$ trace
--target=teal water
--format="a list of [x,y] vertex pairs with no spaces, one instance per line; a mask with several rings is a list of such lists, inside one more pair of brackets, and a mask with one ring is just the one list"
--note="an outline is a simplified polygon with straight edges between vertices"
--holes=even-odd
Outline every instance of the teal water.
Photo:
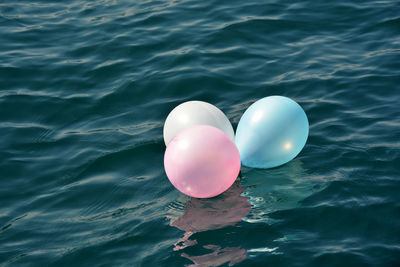
[[[99,1],[0,1],[0,266],[346,266],[399,266],[400,259],[400,3],[396,1],[194,1],[190,0],[128,1],[107,0]],[[203,100],[215,105],[227,114],[235,129],[242,114],[251,103],[268,95],[283,95],[294,99],[305,109],[310,122],[310,135],[304,150],[289,164],[269,170],[242,168],[240,176],[232,188],[217,198],[201,200],[182,196],[169,182],[163,170],[164,144],[162,134],[163,121],[176,105],[189,100]]]

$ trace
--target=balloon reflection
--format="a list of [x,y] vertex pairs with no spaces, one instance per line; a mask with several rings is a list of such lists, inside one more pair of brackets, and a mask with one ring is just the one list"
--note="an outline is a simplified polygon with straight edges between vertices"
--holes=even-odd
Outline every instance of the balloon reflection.
[[302,165],[302,163],[298,158],[281,167],[267,170],[263,169],[246,169],[242,170],[243,177],[242,184],[247,187],[246,191],[244,195],[249,197],[249,201],[252,206],[251,211],[244,220],[248,222],[261,222],[274,223],[267,214],[280,210],[291,209],[297,207],[301,201],[305,199],[315,192],[322,190],[318,177],[313,177],[309,175]]
[[246,258],[246,250],[242,248],[238,247],[232,247],[222,248],[218,246],[209,245],[203,247],[211,250],[214,252],[199,256],[190,256],[186,253],[182,253],[182,256],[194,262],[194,266],[218,266],[226,263],[230,263],[227,265],[231,266],[242,261]]
[[[266,253],[279,254],[279,242],[293,237],[285,235],[278,239],[274,240],[274,246],[268,247],[255,247],[247,250],[239,246],[224,247],[220,244],[202,244],[201,235],[197,238],[193,238],[195,233],[214,230],[233,225],[241,221],[249,223],[263,223],[272,224],[276,222],[268,214],[281,210],[297,208],[303,200],[315,193],[323,189],[327,182],[319,176],[312,175],[303,168],[303,164],[298,158],[281,167],[267,170],[261,169],[242,168],[242,176],[240,184],[237,180],[230,189],[216,198],[204,199],[189,198],[182,196],[180,201],[172,204],[170,213],[174,216],[169,224],[186,232],[174,245],[174,250],[183,252],[181,256],[190,260],[197,266],[207,266],[232,265],[243,260],[248,256],[259,253]],[[191,255],[190,251],[200,252],[204,247],[208,251],[200,255]],[[190,247],[195,249],[185,249]]]
[[[197,240],[191,240],[190,237],[195,233],[206,231],[219,229],[225,227],[234,225],[242,220],[250,212],[251,206],[247,197],[241,195],[245,188],[241,186],[239,181],[236,181],[228,190],[216,198],[204,199],[191,198],[185,207],[184,214],[176,219],[172,219],[170,225],[176,227],[185,232],[184,236],[177,241],[174,245],[174,251],[178,251],[197,244]],[[194,256],[187,253],[182,253],[181,256],[191,260],[197,266],[217,266],[228,263],[230,266],[243,260],[246,258],[246,250],[240,247],[222,247],[210,244],[202,246],[211,252],[203,255],[198,255]]]

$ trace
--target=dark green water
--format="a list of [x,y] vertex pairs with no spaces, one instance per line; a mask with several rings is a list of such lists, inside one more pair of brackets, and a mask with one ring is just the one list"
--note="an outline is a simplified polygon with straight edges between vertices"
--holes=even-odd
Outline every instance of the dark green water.
[[[186,266],[400,266],[400,1],[166,1],[77,1],[26,1],[0,1],[0,266]],[[204,200],[192,199],[181,194],[169,183],[163,168],[164,143],[161,132],[165,118],[176,105],[189,100],[202,100],[214,104],[226,113],[235,128],[245,109],[256,100],[269,95],[284,95],[298,101],[309,116],[310,135],[304,150],[290,163],[275,169],[259,170],[242,167],[241,176],[230,190],[218,197]]]

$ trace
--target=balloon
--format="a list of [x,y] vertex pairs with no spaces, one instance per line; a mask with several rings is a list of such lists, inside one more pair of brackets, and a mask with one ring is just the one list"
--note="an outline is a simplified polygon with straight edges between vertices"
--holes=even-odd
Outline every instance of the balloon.
[[171,139],[175,136],[181,131],[190,126],[197,125],[208,125],[213,126],[221,130],[227,134],[232,141],[234,141],[234,131],[232,126],[228,119],[223,112],[216,107],[208,103],[201,101],[190,101],[181,104],[174,108],[170,113],[167,118],[165,122],[163,132],[165,145],[166,144],[167,146]]
[[240,169],[240,158],[239,153],[235,145],[225,133],[215,127],[204,125],[197,125],[185,129],[172,139],[166,149],[164,157],[164,165],[166,173],[170,181],[178,190],[187,195],[198,198],[209,198],[220,194],[226,190],[233,184],[237,177]]
[[250,167],[261,168],[270,168],[279,166],[288,162],[298,155],[305,145],[309,131],[309,125],[307,117],[304,111],[299,104],[289,98],[281,96],[269,96],[261,99],[252,104],[245,112],[238,123],[236,134],[235,142],[238,148],[243,165]]

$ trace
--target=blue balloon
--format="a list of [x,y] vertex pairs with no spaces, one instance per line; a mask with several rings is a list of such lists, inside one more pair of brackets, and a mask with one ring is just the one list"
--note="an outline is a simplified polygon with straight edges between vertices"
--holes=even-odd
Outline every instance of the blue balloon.
[[269,96],[261,99],[252,104],[244,113],[239,122],[236,133],[235,142],[239,151],[243,166],[258,168],[271,168],[279,166],[288,162],[297,156],[303,148],[307,140],[309,131],[309,123],[306,114],[299,104],[289,98],[281,96]]

